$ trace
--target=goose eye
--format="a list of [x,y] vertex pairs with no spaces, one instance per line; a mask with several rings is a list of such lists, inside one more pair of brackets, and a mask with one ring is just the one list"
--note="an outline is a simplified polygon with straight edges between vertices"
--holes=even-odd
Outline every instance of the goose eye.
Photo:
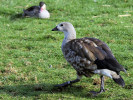
[[63,24],[59,25],[62,26],[63,26]]

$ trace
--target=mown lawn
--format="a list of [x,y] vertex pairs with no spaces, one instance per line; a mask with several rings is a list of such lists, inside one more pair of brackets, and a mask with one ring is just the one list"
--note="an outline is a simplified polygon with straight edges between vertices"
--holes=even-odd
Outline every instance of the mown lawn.
[[[37,0],[1,0],[0,3],[0,99],[3,100],[34,100],[38,99],[47,100],[90,100],[95,99],[102,100],[129,100],[133,99],[133,1],[131,0],[45,0],[48,11],[52,14],[50,19],[24,18],[15,15],[21,13],[23,9],[28,7],[32,5],[36,5],[41,1]],[[114,83],[112,79],[106,78],[105,81],[105,88],[106,92],[101,94],[96,97],[92,97],[88,92],[91,90],[99,90],[100,86],[100,82],[98,74],[93,76],[94,77],[88,78],[84,77],[79,83],[74,84],[70,87],[65,88],[61,89],[54,88],[54,85],[62,83],[76,78],[76,73],[74,69],[66,62],[62,54],[61,49],[61,45],[64,35],[60,32],[52,32],[51,29],[55,27],[59,22],[71,22],[74,26],[77,32],[77,38],[86,37],[95,37],[103,41],[109,45],[118,61],[127,69],[127,75],[121,71],[121,74],[125,80],[126,86],[123,88]]]

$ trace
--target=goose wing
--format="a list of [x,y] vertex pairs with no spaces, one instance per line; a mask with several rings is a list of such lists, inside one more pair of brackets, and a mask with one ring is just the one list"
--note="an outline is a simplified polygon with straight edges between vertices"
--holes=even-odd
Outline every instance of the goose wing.
[[26,11],[39,11],[40,9],[40,7],[38,6],[32,6],[28,8],[27,7]]
[[118,62],[112,53],[109,47],[103,42],[95,38],[90,38],[84,37],[86,38],[77,39],[70,41],[69,45],[70,44],[71,44],[70,47],[71,50],[75,52],[77,56],[79,56],[84,59],[85,58],[90,61],[92,61],[90,62],[97,65],[97,69],[108,69],[114,71],[118,73],[121,71],[124,71],[124,69]]

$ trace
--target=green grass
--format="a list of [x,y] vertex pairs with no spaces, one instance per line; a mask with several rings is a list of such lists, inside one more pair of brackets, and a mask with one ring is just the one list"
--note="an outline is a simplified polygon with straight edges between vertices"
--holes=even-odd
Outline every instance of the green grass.
[[[14,15],[20,13],[21,13],[23,8],[38,4],[40,0],[1,0],[0,7],[0,99],[5,100],[22,100],[20,99],[29,100],[34,100],[38,99],[47,100],[86,100],[90,99],[117,100],[129,100],[133,99],[133,4],[132,0],[98,0],[95,3],[94,0],[45,0],[48,9],[51,14],[51,19],[23,18],[19,18]],[[99,76],[95,75],[90,78],[83,77],[83,79],[78,83],[74,84],[70,87],[62,89],[56,89],[52,87],[56,84],[59,84],[76,78],[76,73],[74,69],[66,62],[62,54],[61,49],[61,45],[64,35],[60,32],[52,32],[51,29],[55,27],[59,22],[71,22],[74,26],[77,32],[77,38],[86,37],[95,37],[103,41],[108,44],[117,59],[127,70],[128,75],[122,72],[121,74],[125,81],[126,85],[124,88],[122,88],[116,84],[110,79],[106,77],[105,84],[105,88],[106,92],[101,94],[96,97],[92,97],[87,93],[91,90],[99,90],[100,84],[94,85],[93,86],[94,82],[99,83]],[[120,17],[119,15],[124,15],[129,14],[132,16],[124,17],[125,16]],[[52,64],[52,68],[48,67]]]

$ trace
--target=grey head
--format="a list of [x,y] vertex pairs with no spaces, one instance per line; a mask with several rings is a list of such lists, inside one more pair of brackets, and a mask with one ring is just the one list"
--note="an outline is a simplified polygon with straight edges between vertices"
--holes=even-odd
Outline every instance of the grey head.
[[61,23],[56,26],[56,27],[51,30],[54,31],[59,31],[66,32],[75,31],[74,27],[73,26],[70,22],[61,22]]
[[71,40],[76,39],[76,32],[73,26],[70,22],[61,22],[61,23],[56,26],[56,27],[51,30],[54,31],[59,31],[64,32],[64,39],[63,42],[64,40],[63,44],[64,44]]

